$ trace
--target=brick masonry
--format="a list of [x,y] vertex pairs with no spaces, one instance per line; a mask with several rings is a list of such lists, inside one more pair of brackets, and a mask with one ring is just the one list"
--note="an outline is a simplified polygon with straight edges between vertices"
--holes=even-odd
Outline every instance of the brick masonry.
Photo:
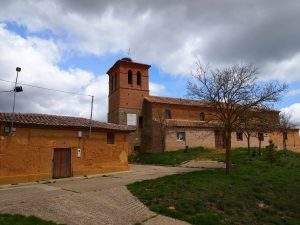
[[[52,163],[54,148],[71,148],[71,170],[73,176],[96,174],[106,172],[128,170],[127,153],[128,155],[128,133],[115,131],[115,144],[107,144],[107,134],[105,130],[101,131],[93,131],[89,138],[88,131],[83,131],[83,137],[78,139],[78,130],[74,129],[41,128],[33,127],[18,127],[15,136],[0,136],[0,184],[26,182],[48,179],[52,179]],[[77,149],[81,148],[81,157],[77,157]]]
[[[185,131],[187,143],[190,147],[203,146],[212,148],[216,148],[215,137],[214,127],[209,130],[197,127],[181,127],[179,126],[166,129],[161,126],[163,122],[160,117],[163,117],[166,109],[170,110],[172,119],[195,121],[200,121],[200,113],[204,113],[205,117],[205,121],[212,121],[216,120],[214,113],[214,109],[210,107],[202,102],[183,99],[167,98],[149,95],[149,75],[148,70],[150,66],[145,64],[137,63],[129,60],[119,60],[108,70],[109,80],[109,106],[108,121],[111,122],[125,125],[127,122],[127,114],[137,114],[137,120],[139,116],[143,116],[143,126],[138,125],[135,133],[131,134],[129,138],[130,152],[132,152],[135,146],[140,146],[140,149],[145,152],[160,152],[180,149],[185,147],[185,143],[177,140],[176,131]],[[298,131],[291,131],[288,140],[288,148],[300,151],[300,139]],[[265,136],[262,146],[268,145],[268,142],[271,138],[279,148],[282,148],[282,138],[280,134],[264,134]],[[247,147],[247,138],[244,136],[242,141],[237,140],[235,131],[232,135],[232,147]],[[257,135],[253,135],[250,140],[251,146],[259,146]],[[278,116],[276,111],[268,111],[265,116],[273,116],[275,120]],[[137,85],[137,76],[138,70],[142,75],[142,81],[141,85]],[[132,70],[132,84],[128,84],[128,71]]]

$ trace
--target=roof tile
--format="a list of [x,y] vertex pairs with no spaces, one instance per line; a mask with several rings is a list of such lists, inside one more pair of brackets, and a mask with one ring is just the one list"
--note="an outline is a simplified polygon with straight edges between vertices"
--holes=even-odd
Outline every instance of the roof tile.
[[[67,127],[77,127],[88,128],[92,124],[92,129],[106,129],[111,130],[130,131],[134,131],[135,127],[131,126],[121,125],[111,123],[107,123],[94,120],[92,122],[88,119],[80,117],[61,116],[55,115],[44,114],[26,113],[15,113],[14,118],[14,123],[19,124],[33,125],[44,126]],[[0,112],[0,123],[6,123],[11,122],[12,119],[14,114],[10,113]]]

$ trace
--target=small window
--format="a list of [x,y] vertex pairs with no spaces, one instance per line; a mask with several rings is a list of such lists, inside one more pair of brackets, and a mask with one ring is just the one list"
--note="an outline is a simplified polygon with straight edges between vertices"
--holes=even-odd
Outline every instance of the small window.
[[264,133],[258,133],[258,137],[259,141],[264,141]]
[[132,84],[132,72],[130,69],[128,72],[128,84]]
[[113,74],[111,77],[111,90],[114,91],[115,89],[115,80],[114,82],[115,78]]
[[117,77],[118,79],[117,74],[115,74],[114,78],[115,76],[114,81],[114,89],[117,89]]
[[141,116],[139,116],[138,122],[139,128],[143,128],[143,117]]
[[114,91],[113,90],[113,76],[110,76],[109,83],[110,92]]
[[108,132],[107,135],[107,144],[114,144],[115,140],[115,137],[114,133],[110,132]]
[[243,133],[241,132],[236,132],[236,137],[238,141],[243,141]]
[[185,132],[177,132],[177,140],[180,141],[185,141]]
[[167,119],[171,119],[171,110],[170,109],[166,109],[165,112],[165,118]]
[[205,115],[202,111],[201,113],[200,111],[199,116],[200,121],[204,121],[205,119]]
[[137,73],[137,85],[139,85],[140,87],[141,83],[141,74],[139,70]]

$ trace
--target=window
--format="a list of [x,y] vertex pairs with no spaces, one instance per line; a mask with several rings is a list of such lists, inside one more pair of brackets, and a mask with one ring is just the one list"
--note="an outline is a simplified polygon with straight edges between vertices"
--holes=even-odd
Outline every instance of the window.
[[110,132],[108,132],[107,135],[107,144],[114,144],[115,140],[115,137],[114,133]]
[[204,121],[205,119],[205,115],[202,111],[201,113],[200,111],[199,116],[200,121]]
[[236,137],[238,141],[242,141],[243,139],[243,133],[241,132],[236,132]]
[[139,116],[139,118],[138,122],[139,128],[143,128],[143,117],[141,116]]
[[139,70],[137,73],[137,85],[141,85],[141,74]]
[[115,76],[114,81],[114,89],[118,88],[117,87],[117,74],[115,74],[114,78]]
[[132,84],[132,72],[130,69],[128,72],[128,84]]
[[110,76],[109,80],[109,84],[110,92],[114,91],[113,90],[113,76]]
[[166,109],[165,112],[165,118],[167,119],[171,119],[171,110],[170,109]]
[[177,132],[177,140],[180,141],[185,141],[185,132]]
[[264,133],[258,133],[258,137],[259,141],[264,141]]

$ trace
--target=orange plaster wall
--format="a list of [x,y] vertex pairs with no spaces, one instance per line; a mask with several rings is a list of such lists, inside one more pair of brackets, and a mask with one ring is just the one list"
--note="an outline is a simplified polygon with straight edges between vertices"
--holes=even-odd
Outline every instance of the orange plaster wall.
[[[41,128],[17,128],[15,136],[0,136],[0,184],[26,182],[48,179],[52,179],[52,161],[54,148],[70,148],[72,156],[71,161],[72,172],[73,176],[95,174],[107,172],[128,170],[127,153],[128,155],[128,134],[119,132],[115,133],[115,144],[107,144],[105,131],[93,131],[91,137],[88,137],[88,132],[83,132],[83,137],[78,139],[78,130],[55,129]],[[78,146],[81,150],[81,157],[77,157],[77,152]]]

